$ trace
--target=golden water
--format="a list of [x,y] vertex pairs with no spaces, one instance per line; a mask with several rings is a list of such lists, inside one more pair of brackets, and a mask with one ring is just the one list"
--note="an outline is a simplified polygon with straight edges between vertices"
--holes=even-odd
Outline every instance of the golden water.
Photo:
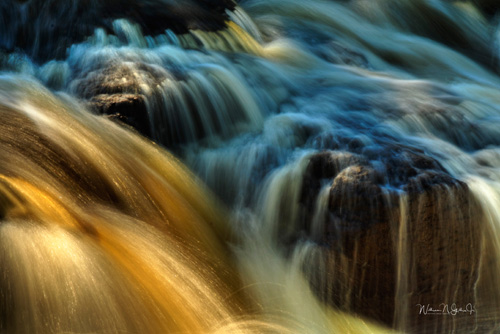
[[3,76],[0,80],[1,103],[0,176],[0,197],[2,220],[0,227],[0,285],[2,312],[0,331],[7,333],[288,333],[355,333],[377,327],[357,318],[332,311],[315,300],[297,266],[288,263],[256,236],[248,236],[252,243],[243,242],[235,256],[227,242],[234,239],[225,210],[182,164],[158,146],[108,121],[89,114],[66,96],[55,96],[35,82]]

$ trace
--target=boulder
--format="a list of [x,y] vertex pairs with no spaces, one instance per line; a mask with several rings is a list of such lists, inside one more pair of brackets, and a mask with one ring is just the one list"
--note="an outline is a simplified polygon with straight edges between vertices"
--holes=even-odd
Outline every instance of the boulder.
[[102,94],[94,97],[90,100],[89,105],[90,109],[99,114],[105,115],[111,119],[127,125],[138,131],[145,136],[151,136],[151,130],[150,121],[148,116],[148,112],[146,108],[144,95],[140,94]]
[[144,90],[143,86],[153,87],[165,79],[167,74],[162,68],[144,63],[136,62],[125,62],[115,63],[109,62],[102,64],[97,64],[90,70],[85,69],[79,72],[69,88],[78,96],[85,99],[89,99],[101,94],[141,94]]
[[[71,83],[71,90],[78,96],[87,101],[88,108],[98,114],[103,115],[122,124],[125,124],[133,128],[143,135],[148,137],[152,136],[151,120],[147,108],[146,98],[144,91],[159,84],[165,77],[165,72],[163,69],[143,63],[129,63],[125,62],[117,64],[105,64],[89,72],[84,72]],[[149,86],[144,89],[144,85]]]
[[316,234],[316,242],[323,247],[323,257],[310,260],[305,269],[313,289],[322,300],[344,310],[367,316],[393,327],[419,333],[441,333],[460,327],[466,334],[475,327],[477,313],[464,313],[454,316],[424,314],[418,305],[442,308],[444,304],[465,307],[470,304],[477,308],[476,291],[480,268],[481,244],[480,209],[466,184],[450,176],[436,160],[420,151],[402,146],[381,150],[376,154],[362,156],[339,151],[325,151],[312,156],[304,175],[301,202],[306,211],[305,230],[311,230],[306,222],[311,222],[320,184],[329,184],[328,207],[325,214],[322,234]]

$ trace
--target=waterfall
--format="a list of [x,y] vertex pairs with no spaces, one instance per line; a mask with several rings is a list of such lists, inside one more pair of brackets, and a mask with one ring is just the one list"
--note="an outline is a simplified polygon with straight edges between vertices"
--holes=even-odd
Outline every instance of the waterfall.
[[500,102],[498,6],[491,1],[403,0],[218,0],[78,1],[4,0],[0,5],[0,333],[496,333],[500,325]]

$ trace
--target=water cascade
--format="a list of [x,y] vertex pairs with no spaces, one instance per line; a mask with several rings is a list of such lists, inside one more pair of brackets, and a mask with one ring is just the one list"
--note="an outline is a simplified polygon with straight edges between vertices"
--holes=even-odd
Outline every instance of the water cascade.
[[489,1],[365,0],[220,0],[76,1],[6,0],[0,4],[0,143],[0,333],[496,333],[500,327],[500,123],[498,6]]

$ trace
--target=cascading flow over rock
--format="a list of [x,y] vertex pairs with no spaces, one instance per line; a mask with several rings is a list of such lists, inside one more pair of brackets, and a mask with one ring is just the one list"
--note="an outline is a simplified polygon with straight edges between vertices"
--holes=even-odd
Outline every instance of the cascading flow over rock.
[[[500,305],[500,212],[500,128],[497,7],[492,1],[364,0],[240,0],[70,1],[7,0],[0,3],[0,187],[0,329],[10,333],[98,332],[115,333],[374,333],[488,333],[498,329]],[[164,150],[172,150],[182,163]]]

